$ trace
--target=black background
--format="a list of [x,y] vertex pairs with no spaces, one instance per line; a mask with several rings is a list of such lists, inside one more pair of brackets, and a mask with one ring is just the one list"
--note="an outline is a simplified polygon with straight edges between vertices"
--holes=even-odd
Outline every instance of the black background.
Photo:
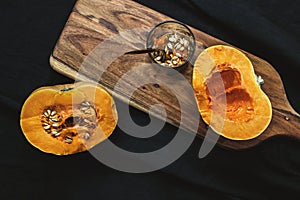
[[[202,160],[197,157],[202,140],[197,138],[187,152],[173,164],[161,170],[145,174],[128,174],[111,169],[100,163],[87,152],[65,157],[52,156],[41,152],[30,145],[22,134],[19,124],[19,116],[22,104],[33,90],[41,86],[68,83],[73,81],[51,70],[48,59],[51,53],[76,0],[2,0],[0,8],[1,29],[0,34],[0,64],[1,68],[0,105],[1,138],[0,147],[1,156],[0,165],[0,199],[147,199],[282,199],[300,199],[300,142],[286,137],[273,138],[254,148],[238,152],[215,147],[211,153]],[[300,112],[299,92],[300,48],[299,3],[293,0],[277,1],[244,0],[238,1],[202,0],[182,1],[155,1],[137,0],[141,3],[252,53],[270,62],[282,77],[289,100],[295,109]],[[149,145],[155,145],[159,142],[166,142],[175,131],[174,127],[166,126],[156,141],[149,141]],[[112,138],[125,144],[133,149],[141,148],[138,142],[130,139],[123,141],[122,132],[117,129]],[[140,124],[147,122],[147,115],[132,108],[133,118]]]

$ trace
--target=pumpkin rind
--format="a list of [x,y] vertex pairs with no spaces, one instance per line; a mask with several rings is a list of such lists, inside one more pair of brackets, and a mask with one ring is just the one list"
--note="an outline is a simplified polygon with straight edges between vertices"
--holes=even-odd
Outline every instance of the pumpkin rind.
[[193,73],[193,78],[192,82],[199,111],[205,123],[209,124],[212,129],[217,133],[229,139],[238,140],[245,140],[254,138],[260,135],[268,126],[272,117],[272,107],[269,99],[256,82],[256,76],[251,61],[240,51],[235,48],[223,45],[216,45],[205,49],[198,57],[195,63]]
[[[74,84],[58,85],[54,86],[42,87],[32,92],[23,105],[20,117],[20,123],[23,133],[28,141],[34,146],[44,152],[59,155],[66,155],[86,151],[109,137],[116,127],[118,117],[114,101],[111,95],[105,90],[97,84],[86,82],[79,82]],[[48,110],[55,110],[56,114],[54,115],[55,119],[46,117]],[[49,122],[51,131],[45,129]],[[88,102],[88,107],[82,107],[82,104]],[[59,130],[56,137],[53,133],[57,130]],[[59,122],[50,120],[56,120],[59,118]],[[49,119],[51,122],[45,121]]]

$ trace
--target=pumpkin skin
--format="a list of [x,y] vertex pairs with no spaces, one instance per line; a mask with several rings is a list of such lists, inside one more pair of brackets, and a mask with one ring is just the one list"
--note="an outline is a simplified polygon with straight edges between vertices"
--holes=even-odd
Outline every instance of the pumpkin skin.
[[114,101],[111,95],[99,85],[87,82],[77,82],[79,83],[51,86],[42,87],[32,92],[25,102],[21,110],[20,121],[21,128],[27,140],[34,146],[44,152],[59,155],[67,155],[85,151],[103,141],[111,135],[116,126],[118,116]]
[[221,45],[215,45],[204,50],[197,58],[194,66],[192,84],[195,92],[195,96],[199,111],[205,123],[209,125],[217,133],[229,139],[236,140],[246,140],[254,138],[260,135],[268,126],[272,117],[272,107],[269,99],[256,82],[256,76],[251,61],[240,51],[232,47]]

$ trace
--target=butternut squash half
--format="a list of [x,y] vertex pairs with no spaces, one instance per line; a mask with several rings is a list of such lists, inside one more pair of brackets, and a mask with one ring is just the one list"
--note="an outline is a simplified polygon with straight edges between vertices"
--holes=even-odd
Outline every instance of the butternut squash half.
[[246,140],[254,138],[260,135],[268,126],[272,117],[272,109],[270,101],[266,94],[262,90],[256,80],[256,76],[251,61],[240,51],[233,47],[222,45],[216,45],[205,49],[198,57],[194,65],[192,85],[194,89],[199,111],[204,121],[217,133],[229,139],[236,140]]

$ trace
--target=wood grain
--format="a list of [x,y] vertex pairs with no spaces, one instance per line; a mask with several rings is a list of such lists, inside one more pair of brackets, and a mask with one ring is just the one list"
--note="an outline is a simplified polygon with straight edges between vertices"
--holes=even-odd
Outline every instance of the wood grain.
[[[167,122],[178,127],[181,121],[181,108],[172,89],[183,91],[180,98],[184,99],[185,104],[191,109],[186,111],[191,119],[183,125],[185,129],[190,130],[189,127],[197,123],[199,115],[194,112],[195,104],[194,96],[187,92],[191,84],[193,65],[193,60],[185,69],[179,72],[185,77],[184,81],[179,77],[169,76],[170,71],[161,68],[149,67],[143,71],[135,70],[142,66],[146,66],[151,62],[147,55],[123,55],[124,52],[144,48],[147,34],[153,26],[170,18],[162,14],[129,0],[78,0],[69,18],[50,58],[50,65],[57,71],[76,80],[88,80],[97,81],[113,94],[115,98],[125,101],[130,98],[130,105],[148,113],[150,107],[155,104],[163,104],[167,114]],[[267,62],[249,53],[244,51],[252,62],[256,73],[262,76],[265,82],[262,88],[271,100],[273,111],[273,118],[265,132],[255,139],[244,141],[234,141],[220,137],[217,144],[232,149],[244,149],[254,146],[271,137],[281,135],[289,136],[300,139],[300,116],[293,109],[287,100],[281,79],[276,70]],[[209,46],[219,44],[228,44],[191,27],[197,42],[197,48],[194,59],[203,50],[203,46]],[[204,138],[207,127],[200,118],[197,134]],[[159,78],[164,79],[166,83],[177,86],[171,89],[155,82]],[[150,83],[140,87],[130,96],[130,91],[146,80]],[[159,109],[152,113],[155,117],[162,118],[162,114]],[[114,89],[120,79],[125,82],[119,87]],[[130,77],[124,75],[133,71]]]

